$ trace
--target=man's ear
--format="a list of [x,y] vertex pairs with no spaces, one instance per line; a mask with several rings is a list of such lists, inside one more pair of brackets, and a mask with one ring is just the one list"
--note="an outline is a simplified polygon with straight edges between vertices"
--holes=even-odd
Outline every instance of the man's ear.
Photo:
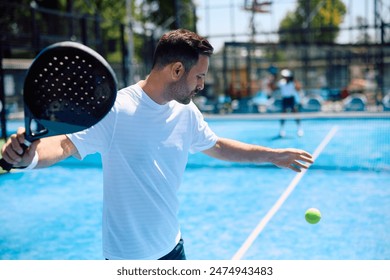
[[184,65],[180,62],[176,62],[172,64],[171,71],[172,78],[175,80],[179,80],[183,75],[185,72],[185,70]]

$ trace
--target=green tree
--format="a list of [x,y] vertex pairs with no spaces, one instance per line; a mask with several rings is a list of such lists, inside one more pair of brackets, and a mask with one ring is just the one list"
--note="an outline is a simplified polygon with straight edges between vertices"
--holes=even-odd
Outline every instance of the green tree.
[[192,0],[146,0],[140,2],[140,16],[139,18],[141,22],[150,24],[155,27],[160,27],[164,29],[174,29],[178,27],[187,29],[194,30],[196,23],[196,19],[194,13],[195,6]]
[[279,26],[279,41],[282,43],[334,43],[339,33],[340,29],[339,27],[346,12],[346,5],[340,0],[298,0],[295,11],[290,11],[281,22]]
[[[152,55],[153,44],[154,36],[160,36],[156,30],[163,32],[169,29],[175,28],[176,24],[175,20],[178,19],[181,27],[191,29],[191,26],[196,26],[196,21],[193,11],[194,6],[191,0],[131,0],[132,19],[133,19],[132,25],[134,37],[132,38],[134,46],[135,56],[137,60],[145,59]],[[80,13],[86,13],[91,15],[98,14],[103,20],[101,24],[104,42],[110,42],[111,49],[113,46],[119,51],[120,37],[120,24],[127,24],[126,5],[126,0],[58,0],[62,2],[62,6],[65,7],[66,3],[73,2],[73,11]],[[110,55],[112,60],[118,60],[120,55],[118,51]],[[127,42],[130,38],[125,38]]]
[[[119,62],[121,59],[120,48],[121,30],[120,25],[126,23],[126,0],[118,0],[114,1],[110,0],[60,0],[64,2],[72,2],[72,9],[74,13],[85,14],[98,17],[101,19],[100,24],[102,39],[104,43],[104,50],[110,62]],[[134,0],[130,1],[134,5]]]
[[[17,0],[13,2],[0,0],[0,8],[5,11],[4,17],[0,18],[0,30],[3,37],[10,41],[14,38],[18,38],[18,42],[24,39],[28,45],[32,40],[21,38],[26,33],[29,37],[33,32],[31,21],[32,7],[41,8],[53,11],[57,11],[67,15],[71,13],[78,16],[86,15],[90,16],[88,23],[89,28],[87,32],[94,32],[91,18],[100,19],[100,34],[103,44],[103,51],[111,62],[121,61],[121,26],[127,24],[126,6],[127,0]],[[177,27],[178,23],[180,27],[193,30],[196,25],[193,0],[130,0],[133,21],[132,23],[134,52],[136,60],[140,61],[149,58],[152,54],[155,41],[163,32]],[[68,16],[60,17],[54,14],[49,16],[36,13],[36,23],[40,33],[54,38],[71,34],[71,23]],[[79,28],[79,23],[76,19],[73,23],[75,27]],[[126,44],[130,38],[125,37]],[[87,34],[91,39],[93,34]],[[76,36],[81,36],[77,32]]]

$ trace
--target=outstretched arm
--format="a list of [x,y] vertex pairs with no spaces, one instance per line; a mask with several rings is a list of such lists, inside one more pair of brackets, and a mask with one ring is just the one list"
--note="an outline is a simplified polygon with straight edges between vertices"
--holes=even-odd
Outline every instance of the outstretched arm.
[[72,155],[78,155],[78,151],[71,141],[64,135],[54,136],[40,139],[32,143],[24,153],[21,144],[24,143],[24,128],[19,128],[16,134],[11,135],[2,148],[1,151],[3,159],[15,167],[24,167],[30,165],[37,151],[38,154],[38,163],[36,167],[39,168],[50,166]]
[[225,138],[219,138],[216,144],[211,148],[203,152],[207,155],[221,160],[237,162],[261,163],[268,162],[272,163],[279,167],[288,168],[300,173],[302,168],[308,168],[313,162],[312,155],[303,150],[290,148],[284,149],[275,149],[251,144],[247,144],[239,141]]

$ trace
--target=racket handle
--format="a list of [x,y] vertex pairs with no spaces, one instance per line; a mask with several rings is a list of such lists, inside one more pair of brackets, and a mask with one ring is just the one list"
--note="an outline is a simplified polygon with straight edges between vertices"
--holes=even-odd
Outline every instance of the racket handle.
[[9,163],[2,158],[1,160],[0,158],[0,165],[2,169],[6,171],[10,171],[12,169],[13,165]]
[[[9,171],[13,168],[13,164],[11,164],[6,161],[2,158],[0,160],[0,166],[3,170],[8,171]],[[23,149],[23,153],[22,156],[28,147],[27,145],[23,144],[21,144],[21,145]],[[20,169],[21,169],[26,167],[17,167]]]

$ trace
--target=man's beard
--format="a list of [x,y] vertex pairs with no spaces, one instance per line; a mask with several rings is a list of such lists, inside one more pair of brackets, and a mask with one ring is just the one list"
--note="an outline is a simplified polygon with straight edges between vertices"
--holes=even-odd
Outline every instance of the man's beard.
[[192,99],[192,97],[196,95],[200,90],[196,88],[192,91],[188,93],[188,88],[185,82],[185,79],[182,78],[181,80],[171,85],[168,90],[169,90],[174,100],[182,104],[186,105],[190,103]]

